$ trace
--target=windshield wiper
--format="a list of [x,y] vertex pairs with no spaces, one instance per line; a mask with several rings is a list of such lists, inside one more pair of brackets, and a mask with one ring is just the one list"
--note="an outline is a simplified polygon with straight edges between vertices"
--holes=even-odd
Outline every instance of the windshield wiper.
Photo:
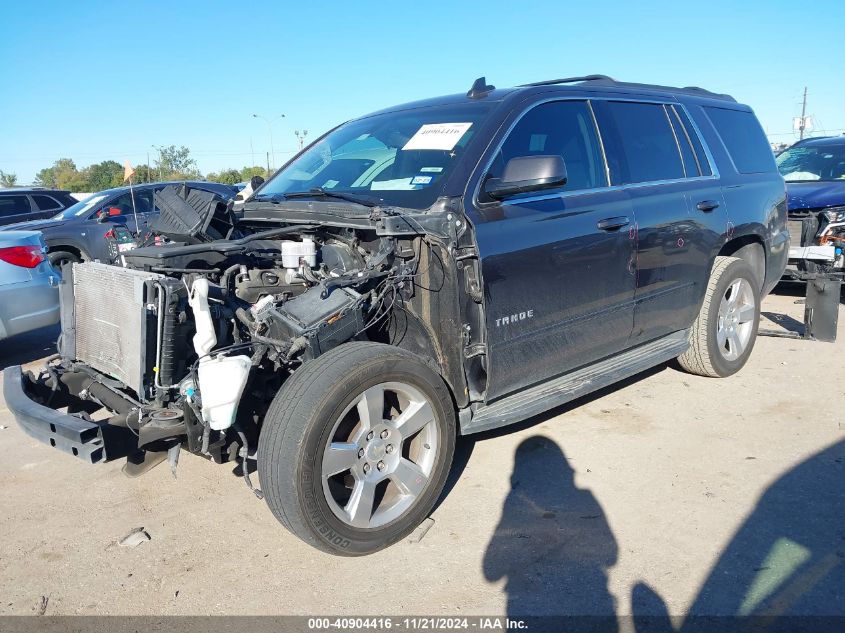
[[365,197],[360,197],[353,194],[349,194],[337,191],[328,190],[321,187],[316,187],[308,190],[308,191],[288,192],[281,194],[287,199],[302,197],[310,197],[315,196],[330,197],[350,202],[372,208],[379,205],[380,201]]
[[253,196],[248,200],[244,202],[246,203],[255,201],[266,202],[270,202],[275,204],[279,204],[281,197],[282,199],[282,194],[275,194],[265,193],[263,194],[257,194]]

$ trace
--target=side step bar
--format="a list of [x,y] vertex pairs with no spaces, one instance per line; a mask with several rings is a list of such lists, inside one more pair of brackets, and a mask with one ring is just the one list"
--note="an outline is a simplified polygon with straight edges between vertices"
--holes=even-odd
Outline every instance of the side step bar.
[[674,359],[688,349],[688,331],[684,330],[653,341],[559,377],[488,404],[480,404],[473,410],[470,420],[462,419],[461,434],[466,435],[494,429],[524,420],[629,377],[662,363]]

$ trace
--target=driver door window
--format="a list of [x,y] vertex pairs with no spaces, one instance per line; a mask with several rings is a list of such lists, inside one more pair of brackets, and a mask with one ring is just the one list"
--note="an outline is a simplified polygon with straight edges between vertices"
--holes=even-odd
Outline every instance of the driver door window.
[[107,213],[107,220],[112,221],[117,221],[122,223],[133,217],[136,212],[138,216],[146,215],[152,211],[152,195],[151,191],[134,191],[134,211],[133,208],[133,194],[129,193],[124,194],[112,200],[104,205],[101,209]]
[[568,178],[567,183],[562,187],[562,191],[574,191],[608,186],[607,180],[599,142],[589,105],[584,101],[561,101],[539,105],[524,115],[509,134],[501,149],[495,157],[487,178],[500,178],[508,161],[513,158],[540,155],[560,155],[566,164]]

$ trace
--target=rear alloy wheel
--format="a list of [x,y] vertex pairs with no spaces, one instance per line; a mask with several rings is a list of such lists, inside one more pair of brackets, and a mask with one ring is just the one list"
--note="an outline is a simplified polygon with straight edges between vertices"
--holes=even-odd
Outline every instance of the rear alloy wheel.
[[283,525],[310,545],[334,554],[353,556],[371,553],[388,546],[410,534],[429,515],[445,485],[454,452],[456,429],[454,404],[443,379],[416,355],[395,347],[375,343],[355,342],[340,346],[297,369],[276,396],[262,426],[258,452],[259,475],[267,504]]
[[757,280],[749,264],[741,258],[719,256],[715,260],[700,312],[690,331],[690,348],[677,359],[681,366],[690,373],[712,377],[726,377],[740,370],[749,358],[756,339],[760,313],[760,303]]
[[721,299],[719,307],[717,327],[717,346],[722,357],[728,361],[734,361],[740,358],[748,346],[755,329],[756,311],[756,297],[751,285],[747,279],[739,278],[729,285]]

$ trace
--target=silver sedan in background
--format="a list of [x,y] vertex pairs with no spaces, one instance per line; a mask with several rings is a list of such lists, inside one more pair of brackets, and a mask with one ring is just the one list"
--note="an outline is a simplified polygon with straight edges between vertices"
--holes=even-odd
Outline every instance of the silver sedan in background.
[[60,316],[58,289],[60,276],[52,267],[46,258],[46,248],[40,232],[34,231],[0,231],[0,340],[19,334],[57,323]]

